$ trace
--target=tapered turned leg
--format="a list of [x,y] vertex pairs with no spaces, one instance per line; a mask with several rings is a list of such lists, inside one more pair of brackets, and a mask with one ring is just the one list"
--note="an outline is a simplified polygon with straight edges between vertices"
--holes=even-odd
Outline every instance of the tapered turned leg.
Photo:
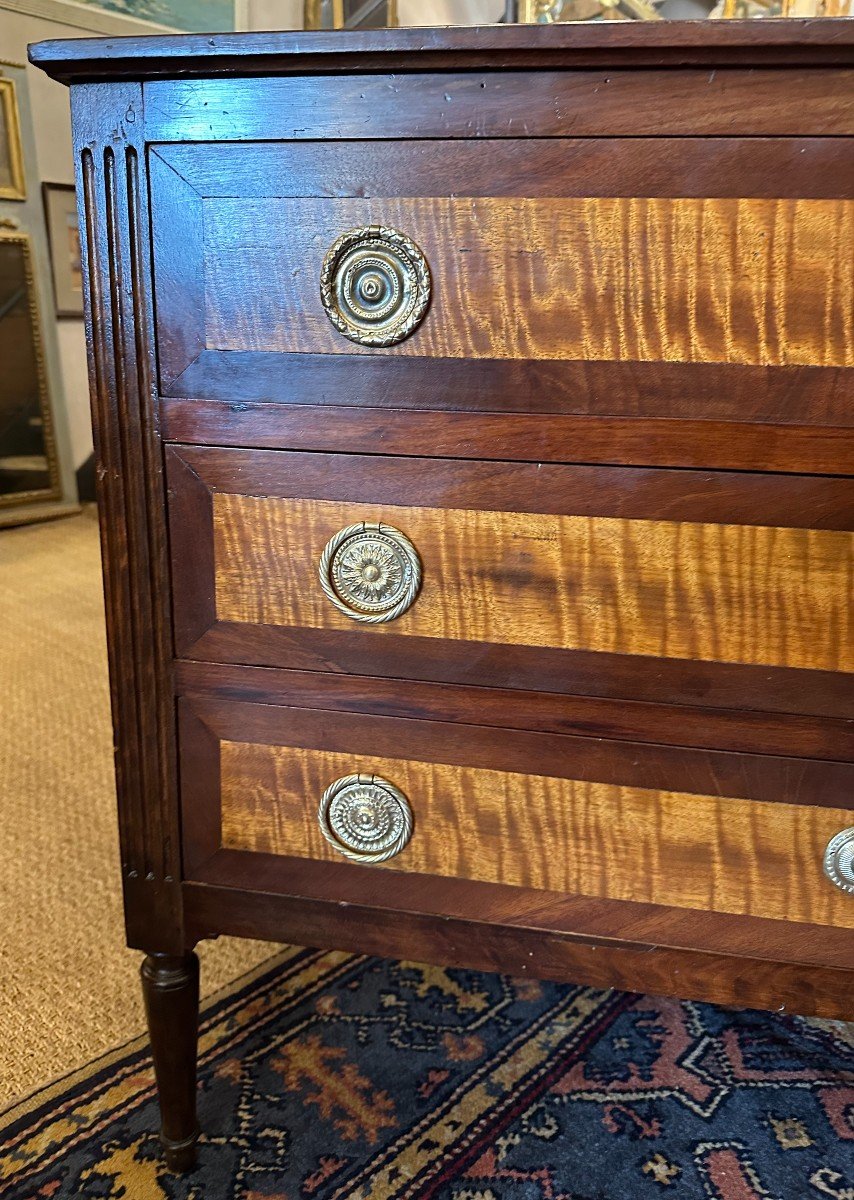
[[181,956],[154,954],[147,956],[140,967],[150,1040],[158,1090],[161,1118],[161,1137],[167,1166],[173,1171],[183,1171],[192,1167],[196,1160],[196,1143],[199,1131],[196,1113],[196,1071],[199,994],[199,962],[194,952]]

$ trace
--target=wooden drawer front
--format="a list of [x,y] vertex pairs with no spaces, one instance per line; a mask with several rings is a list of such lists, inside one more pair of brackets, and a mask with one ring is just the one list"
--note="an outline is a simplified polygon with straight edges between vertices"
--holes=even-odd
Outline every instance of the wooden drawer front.
[[[659,139],[608,140],[357,143],[155,146],[151,158],[159,363],[167,436],[200,441],[222,439],[222,417],[239,402],[234,435],[244,444],[340,448],[334,417],[349,412],[351,449],[371,451],[374,409],[458,412],[456,435],[489,441],[489,430],[466,426],[463,413],[553,413],[551,449],[527,449],[530,457],[682,465],[756,467],[763,447],[749,429],[763,423],[779,428],[789,458],[766,437],[763,449],[781,469],[835,471],[850,443],[854,382],[854,182],[845,150],[835,139]],[[322,307],[319,284],[325,253],[345,231],[372,225],[392,226],[413,239],[429,263],[433,294],[424,320],[403,341],[384,347],[357,344],[333,326]],[[307,428],[296,405],[321,409]],[[646,435],[633,439],[626,419],[641,422]],[[838,429],[835,440],[820,435],[817,425]],[[406,437],[392,419],[386,436]],[[684,431],[660,423],[688,421]],[[747,427],[741,440],[730,427]]]
[[[667,660],[659,698],[687,700],[686,681],[694,670],[710,681],[724,664],[740,668],[743,706],[760,705],[766,695],[785,705],[785,684],[793,675],[801,680],[795,711],[810,711],[811,695],[839,701],[854,669],[851,578],[854,535],[845,529],[849,484],[760,477],[739,481],[687,473],[524,466],[186,449],[169,452],[178,644],[182,656],[431,678],[442,662],[449,681],[509,682],[551,690],[578,690],[572,663],[591,654],[619,692],[627,661]],[[384,625],[362,625],[335,608],[319,585],[318,560],[333,534],[360,521],[382,522],[400,529],[416,547],[423,566],[423,585],[410,610]],[[515,681],[484,675],[483,648],[514,656],[520,665]]]
[[437,290],[431,319],[398,347],[397,354],[419,357],[695,362],[771,365],[854,366],[851,247],[854,242],[854,204],[847,200],[459,197],[402,199],[224,199],[207,205],[207,344],[225,350],[333,353],[372,353],[341,338],[324,313],[316,290],[323,254],[342,232],[358,226],[391,225],[415,238],[428,259]]
[[524,889],[846,928],[854,928],[854,900],[823,876],[822,861],[828,840],[854,823],[854,815],[843,799],[854,775],[852,766],[614,744],[604,749],[595,741],[505,730],[239,704],[192,697],[182,702],[184,825],[191,878],[216,854],[285,857],[340,864],[346,860],[322,835],[317,817],[320,798],[333,781],[357,773],[380,776],[399,788],[411,805],[415,828],[407,845],[386,863],[356,869],[425,875]]
[[[853,537],[848,533],[510,512],[383,506],[381,520],[404,528],[425,561],[425,582],[416,605],[394,626],[393,634],[711,661],[729,661],[847,672],[854,670],[849,587]],[[314,580],[319,553],[337,531],[360,519],[351,502],[216,495],[213,507],[218,615],[226,622],[350,630],[352,621],[331,607]]]

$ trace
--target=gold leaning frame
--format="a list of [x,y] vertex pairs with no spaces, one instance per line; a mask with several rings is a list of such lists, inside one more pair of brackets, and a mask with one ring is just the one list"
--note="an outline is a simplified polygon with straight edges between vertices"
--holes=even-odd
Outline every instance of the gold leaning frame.
[[[815,0],[809,12],[801,4],[795,7],[795,0],[754,0],[754,7],[768,10],[770,15],[778,15],[783,18],[791,16],[813,16],[842,17],[854,15],[851,0]],[[558,20],[565,0],[519,0],[519,22],[524,23],[546,23]],[[639,19],[661,19],[647,0],[621,0],[625,13]],[[744,0],[725,0],[720,16],[724,19],[735,19],[756,14],[743,11],[747,6]],[[617,7],[619,0],[613,0],[607,7]],[[770,11],[779,8],[779,13]]]
[[[547,23],[559,22],[564,0],[519,0],[518,21],[524,24]],[[609,4],[603,1],[602,8],[616,10],[622,8],[621,19],[650,20],[662,20],[653,5],[646,0],[610,0]]]
[[[304,0],[304,28],[308,30],[319,30],[323,28],[321,0]],[[344,0],[332,0],[333,18],[333,28],[340,29],[344,27]],[[397,0],[387,0],[387,23],[389,27],[398,27]]]
[[14,80],[0,74],[0,104],[4,118],[4,124],[7,134],[12,180],[11,187],[0,187],[0,200],[22,201],[26,199],[26,188],[21,135],[16,93]]
[[27,300],[33,337],[39,393],[39,406],[43,429],[44,451],[47,462],[50,485],[46,488],[0,495],[0,510],[31,503],[62,499],[56,447],[44,357],[41,323],[33,266],[32,244],[29,234],[0,229],[0,243],[13,243],[23,246],[24,271],[27,294]]

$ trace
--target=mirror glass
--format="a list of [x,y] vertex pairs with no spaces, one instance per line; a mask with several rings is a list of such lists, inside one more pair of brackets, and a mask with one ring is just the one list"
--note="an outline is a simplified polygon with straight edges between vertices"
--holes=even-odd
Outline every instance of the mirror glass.
[[55,484],[50,447],[50,434],[46,390],[32,272],[29,239],[24,235],[4,235],[0,236],[0,393],[0,505],[52,492]]

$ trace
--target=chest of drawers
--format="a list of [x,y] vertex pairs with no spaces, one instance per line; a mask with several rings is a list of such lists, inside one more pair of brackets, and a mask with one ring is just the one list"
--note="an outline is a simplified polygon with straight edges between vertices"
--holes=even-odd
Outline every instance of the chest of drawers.
[[854,30],[822,21],[394,31],[367,35],[259,35],[46,43],[31,58],[72,90],[100,494],[128,943],[140,949],[169,1162],[180,1168],[193,1158],[198,941],[223,932],[829,1016],[854,1016],[854,638],[852,629],[854,413]]

